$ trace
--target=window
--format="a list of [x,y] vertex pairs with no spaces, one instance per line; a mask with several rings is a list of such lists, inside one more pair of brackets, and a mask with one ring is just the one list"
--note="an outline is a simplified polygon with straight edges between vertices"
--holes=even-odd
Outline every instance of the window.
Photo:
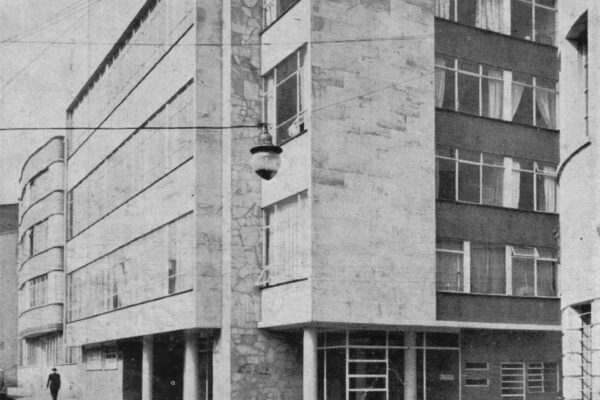
[[504,0],[436,0],[436,16],[442,18],[468,25],[499,32],[505,32],[505,22],[503,17],[505,2]]
[[305,191],[264,208],[264,221],[263,236],[264,250],[263,259],[264,265],[261,284],[272,284],[306,277],[310,256],[310,239],[307,192]]
[[[405,382],[409,372],[405,375],[404,360],[408,342],[405,345],[405,332],[388,331],[327,331],[318,334],[318,362],[317,367],[319,400],[337,400],[341,399],[358,400],[395,400],[403,398]],[[459,375],[458,350],[458,334],[433,332],[427,333],[419,332],[411,335],[416,342],[411,340],[410,348],[416,348],[418,398],[424,398],[423,394],[427,393],[434,398],[441,398],[435,390],[439,388],[439,377],[447,382],[456,380]],[[442,393],[447,396],[452,393]]]
[[[503,119],[534,126],[551,129],[556,129],[556,80],[515,72],[505,71],[488,66],[478,64],[437,54],[435,60],[435,106],[439,108],[462,112],[497,119]],[[504,77],[510,78],[512,73],[511,85],[506,87],[510,90],[508,103],[504,105]]]
[[518,397],[524,399],[525,397],[525,369],[523,363],[501,363],[501,393],[502,397]]
[[[138,129],[124,140],[108,157],[93,170],[67,194],[67,232],[69,240],[90,225],[115,209],[144,189],[150,186],[193,156],[194,132],[187,129]],[[172,127],[189,126],[193,113],[193,92],[191,82],[189,82],[153,115],[145,126],[158,125]]]
[[117,369],[118,365],[118,357],[117,346],[114,344],[107,344],[85,349],[85,360],[86,370],[100,370]]
[[437,55],[436,60],[436,107],[449,109],[492,118],[502,118],[504,90],[503,79],[503,71],[482,65]]
[[102,347],[95,347],[97,348],[92,348],[85,351],[85,360],[86,370],[102,370]]
[[457,201],[515,208],[525,210],[545,212],[556,212],[556,167],[549,164],[460,149],[436,147],[436,194],[438,199]]
[[511,246],[512,260],[512,291],[513,295],[522,296],[548,296],[552,297],[557,296],[557,276],[556,265],[557,261],[553,250],[540,248],[532,248]]
[[300,0],[263,0],[264,24],[265,27],[271,24],[280,16],[284,13]]
[[588,96],[589,84],[588,57],[588,17],[587,11],[580,15],[571,27],[566,37],[577,50],[579,57],[579,72],[581,75],[577,76],[577,80],[581,82],[585,105],[584,114],[586,133],[589,137],[589,94]]
[[67,275],[69,297],[68,302],[67,315],[71,321],[189,290],[193,288],[193,274],[195,262],[194,246],[195,242],[192,214],[187,214],[157,230]]
[[471,293],[494,294],[506,294],[506,266],[505,255],[506,251],[504,246],[489,244],[483,244],[473,243],[471,247],[471,283]]
[[[436,286],[438,291],[450,291],[480,294],[487,294],[553,297],[557,296],[557,263],[553,249],[507,246],[501,244],[483,243],[438,238],[436,242]],[[507,259],[507,250],[509,255]]]
[[117,353],[117,345],[106,345],[102,347],[103,351],[103,369],[117,369],[117,362],[118,358]]
[[268,124],[277,144],[282,144],[306,131],[305,117],[307,104],[308,84],[305,65],[306,47],[305,45],[288,57],[263,77],[263,85],[264,119]]
[[32,256],[35,254],[34,249],[35,249],[34,242],[34,227],[32,227],[29,229],[28,236],[28,256]]
[[559,376],[557,363],[552,362],[546,363],[539,362],[537,363],[529,363],[527,366],[527,379],[528,393],[554,393],[558,392],[558,384]]
[[27,284],[29,288],[29,307],[31,308],[43,305],[47,303],[48,297],[48,275],[43,275],[29,281]]
[[555,24],[556,12],[556,7],[555,0],[511,0],[511,35],[522,39],[531,40],[541,43],[553,45],[555,41],[555,34],[556,28]]
[[463,292],[463,269],[465,253],[463,241],[457,241],[438,239],[436,249],[436,257],[437,291],[454,291]]
[[576,313],[578,325],[570,326],[579,330],[579,346],[571,349],[578,355],[581,374],[580,377],[580,392],[582,395],[582,399],[592,399],[592,377],[593,356],[592,343],[592,312],[591,303],[585,303],[572,307]]
[[465,371],[481,371],[488,370],[490,365],[486,362],[466,362],[465,365]]
[[488,386],[489,383],[487,378],[466,378],[465,381],[465,386],[470,387],[484,387]]
[[556,82],[550,79],[546,79],[532,76],[527,74],[513,72],[512,93],[512,121],[524,124],[538,126],[543,128],[556,129]]

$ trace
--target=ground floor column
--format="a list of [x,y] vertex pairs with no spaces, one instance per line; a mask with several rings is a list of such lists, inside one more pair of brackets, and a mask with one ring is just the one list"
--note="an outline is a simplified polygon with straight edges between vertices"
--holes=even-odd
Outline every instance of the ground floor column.
[[317,333],[315,329],[305,329],[303,337],[303,400],[317,400],[318,396],[318,383],[317,366],[318,362],[317,349]]
[[142,363],[142,400],[152,400],[152,396],[153,360],[153,336],[143,336]]
[[183,386],[183,400],[197,400],[198,396],[198,340],[197,335],[192,332],[186,332],[185,337],[184,369]]
[[405,332],[405,343],[406,347],[404,361],[404,400],[417,400],[417,361],[416,338],[416,332]]

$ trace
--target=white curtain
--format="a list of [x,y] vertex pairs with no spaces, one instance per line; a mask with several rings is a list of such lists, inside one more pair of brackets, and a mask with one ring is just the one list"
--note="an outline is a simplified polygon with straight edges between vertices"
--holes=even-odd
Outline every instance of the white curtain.
[[450,17],[450,10],[451,0],[436,0],[436,6],[435,15],[440,18],[449,19]]
[[544,89],[536,88],[536,105],[539,112],[541,116],[545,126],[549,128],[554,128],[554,121],[553,102],[551,98],[551,91]]
[[543,167],[544,179],[544,185],[545,207],[544,211],[552,212],[556,212],[556,191],[555,168],[548,166]]
[[512,119],[514,120],[515,115],[519,107],[520,103],[523,93],[525,87],[521,85],[512,83],[512,94],[511,98],[512,106]]
[[435,107],[441,108],[443,105],[445,89],[445,85],[446,71],[436,66],[435,77]]
[[488,79],[488,109],[489,117],[494,118],[501,118],[502,116],[503,83],[502,79],[503,75],[501,71],[489,70],[487,75],[491,78],[497,78],[495,79]]
[[503,0],[477,0],[476,21],[476,26],[485,29],[501,32],[503,31],[502,17],[503,13]]
[[511,202],[510,206],[514,208],[518,208],[520,197],[520,174],[521,176],[520,167],[520,163],[517,161],[513,161],[512,171],[511,194]]

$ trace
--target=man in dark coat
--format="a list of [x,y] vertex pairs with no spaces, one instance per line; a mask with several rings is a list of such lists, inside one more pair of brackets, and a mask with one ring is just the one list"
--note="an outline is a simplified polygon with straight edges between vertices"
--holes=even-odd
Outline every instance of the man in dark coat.
[[61,382],[60,375],[56,372],[57,370],[56,368],[52,368],[52,372],[48,377],[47,384],[47,388],[49,388],[53,400],[57,400],[58,392],[60,388],[61,384]]

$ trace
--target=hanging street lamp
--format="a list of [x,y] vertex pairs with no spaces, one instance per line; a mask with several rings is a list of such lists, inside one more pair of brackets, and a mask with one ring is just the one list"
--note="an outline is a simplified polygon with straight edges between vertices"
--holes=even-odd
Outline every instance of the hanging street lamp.
[[259,123],[258,126],[261,130],[256,142],[256,145],[250,149],[251,156],[250,164],[256,174],[265,180],[269,180],[273,178],[279,170],[281,163],[281,158],[282,148],[274,144],[272,137],[268,131],[267,123]]

